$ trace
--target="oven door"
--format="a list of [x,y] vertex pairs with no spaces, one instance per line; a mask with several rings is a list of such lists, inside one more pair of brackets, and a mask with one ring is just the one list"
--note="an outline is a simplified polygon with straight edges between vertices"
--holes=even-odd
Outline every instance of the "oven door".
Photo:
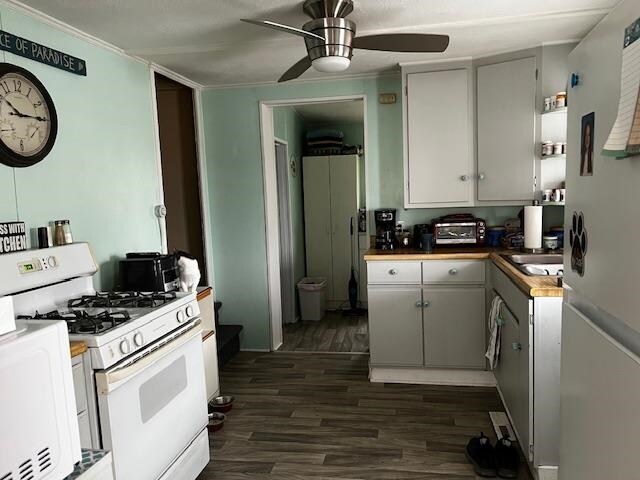
[[96,372],[96,380],[103,447],[113,452],[114,471],[116,480],[157,480],[207,426],[207,406],[201,334],[201,328],[198,321],[182,327],[168,338],[157,343],[108,370]]
[[468,223],[450,223],[436,224],[435,231],[436,244],[474,244],[477,242],[476,231],[476,222]]

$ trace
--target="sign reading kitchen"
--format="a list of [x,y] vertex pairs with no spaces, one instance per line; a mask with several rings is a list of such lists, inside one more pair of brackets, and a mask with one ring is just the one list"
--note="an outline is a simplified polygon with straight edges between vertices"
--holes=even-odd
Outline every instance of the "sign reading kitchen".
[[25,222],[6,222],[4,223],[0,222],[0,254],[15,252],[25,250],[27,247]]
[[51,48],[12,34],[4,31],[0,30],[0,49],[62,70],[81,76],[87,76],[87,71],[86,62],[81,59]]

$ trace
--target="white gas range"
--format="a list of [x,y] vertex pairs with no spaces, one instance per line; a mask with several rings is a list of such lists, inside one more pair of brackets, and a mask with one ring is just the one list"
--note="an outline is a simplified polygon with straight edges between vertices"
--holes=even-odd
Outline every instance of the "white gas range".
[[195,293],[167,292],[95,292],[92,275],[98,270],[88,244],[80,243],[61,247],[27,251],[0,256],[0,296],[12,294],[16,316],[24,318],[67,321],[70,340],[84,340],[89,347],[91,364],[94,373],[97,408],[89,409],[95,427],[100,433],[103,448],[113,452],[115,480],[193,480],[209,461],[206,396],[199,310]]

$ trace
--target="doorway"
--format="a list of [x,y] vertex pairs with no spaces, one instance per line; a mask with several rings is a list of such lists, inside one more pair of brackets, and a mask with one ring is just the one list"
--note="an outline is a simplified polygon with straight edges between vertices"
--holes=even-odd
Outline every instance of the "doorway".
[[[268,232],[271,226],[277,227],[278,243],[278,271],[269,271],[270,288],[279,285],[279,322],[272,316],[272,334],[281,328],[281,346],[276,341],[272,348],[282,351],[304,351],[346,353],[368,353],[368,324],[366,314],[366,289],[361,249],[366,250],[369,244],[366,226],[359,229],[359,208],[366,209],[366,169],[364,100],[359,98],[306,102],[275,106],[271,111],[273,126],[271,134],[275,141],[273,155],[275,184],[275,225],[268,221]],[[295,285],[304,280],[322,283],[321,293]],[[325,300],[322,308],[319,303],[320,294]],[[269,261],[270,269],[276,267],[276,262]],[[267,218],[269,218],[269,202],[267,198]],[[265,183],[268,178],[265,164]]]
[[194,90],[155,72],[155,80],[164,200],[167,212],[166,217],[166,232],[168,252],[181,251],[188,253],[198,261],[201,274],[200,285],[207,285],[207,271],[205,260],[202,208],[198,165],[197,144],[194,108]]

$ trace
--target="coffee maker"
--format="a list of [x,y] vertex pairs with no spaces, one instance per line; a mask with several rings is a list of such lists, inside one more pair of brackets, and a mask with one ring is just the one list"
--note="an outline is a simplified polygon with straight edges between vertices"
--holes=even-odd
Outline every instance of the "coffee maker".
[[376,249],[387,250],[394,250],[397,246],[397,241],[395,233],[396,219],[396,209],[379,209],[374,211],[374,216],[376,228],[376,237],[375,239]]

